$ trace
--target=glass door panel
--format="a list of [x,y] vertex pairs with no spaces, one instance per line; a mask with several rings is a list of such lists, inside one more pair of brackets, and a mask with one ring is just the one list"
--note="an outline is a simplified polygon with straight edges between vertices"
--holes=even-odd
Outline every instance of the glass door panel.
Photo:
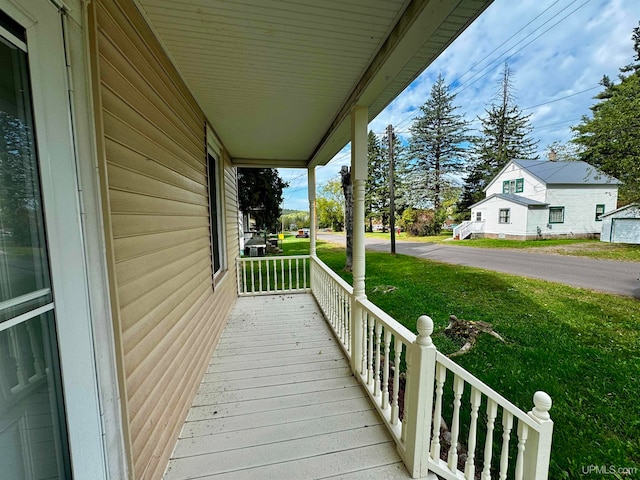
[[0,11],[0,133],[0,478],[22,480],[70,478],[70,474],[56,339],[54,306],[52,297],[36,149],[36,132],[32,116],[25,33]]

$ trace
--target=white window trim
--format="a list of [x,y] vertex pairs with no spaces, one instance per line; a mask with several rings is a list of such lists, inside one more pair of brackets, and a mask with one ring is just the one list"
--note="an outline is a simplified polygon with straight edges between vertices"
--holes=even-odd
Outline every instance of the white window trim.
[[[214,287],[218,285],[228,270],[228,266],[226,236],[226,228],[225,215],[226,209],[225,198],[224,171],[220,145],[208,124],[207,126],[207,154],[213,156],[216,173],[216,178],[217,184],[215,190],[217,209],[216,222],[217,220],[217,231],[219,236],[220,262],[220,269],[213,272],[213,277]],[[207,159],[207,172],[209,167],[208,157]],[[212,256],[212,271],[214,267]],[[210,219],[212,218],[210,211]]]
[[71,126],[71,110],[68,97],[67,74],[61,17],[57,8],[48,0],[31,0],[27,2],[15,0],[0,0],[0,8],[26,29],[34,115],[37,137],[43,201],[47,225],[47,238],[50,255],[50,266],[54,296],[63,387],[72,472],[75,479],[108,479],[96,373],[91,315],[80,210],[75,155]]

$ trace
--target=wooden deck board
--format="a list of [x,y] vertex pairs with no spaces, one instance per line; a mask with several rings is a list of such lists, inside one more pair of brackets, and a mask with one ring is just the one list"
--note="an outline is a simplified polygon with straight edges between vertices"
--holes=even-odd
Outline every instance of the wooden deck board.
[[354,480],[370,478],[410,479],[399,457],[394,443],[366,394],[350,371],[348,363],[311,295],[298,294],[239,298],[196,397],[165,475],[164,480],[199,479],[263,479],[350,478]]

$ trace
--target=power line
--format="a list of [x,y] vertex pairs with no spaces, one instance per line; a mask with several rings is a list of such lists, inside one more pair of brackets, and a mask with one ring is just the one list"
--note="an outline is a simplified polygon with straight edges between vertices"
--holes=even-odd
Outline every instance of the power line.
[[[570,12],[555,23],[514,52],[505,57],[504,61],[508,60],[528,46],[539,38],[547,33],[556,26],[570,16],[590,2],[592,0],[586,0],[586,1]],[[499,65],[497,61],[503,62],[503,58],[498,58],[493,62],[479,72],[481,72],[494,64],[492,68],[488,70],[474,81],[469,81],[454,89],[454,93],[459,93],[467,89],[472,84],[483,78]],[[574,0],[574,1],[535,30],[532,34],[540,28],[548,23],[559,15],[559,14],[578,0]],[[513,48],[530,36],[529,34],[511,48]],[[509,52],[508,50],[505,54]]]
[[[547,33],[560,23],[590,2],[590,0],[587,0],[521,47],[506,57],[503,56],[508,54],[510,50],[517,46],[525,40],[529,38],[536,32],[561,14],[579,0],[573,0],[571,3],[564,7],[558,12],[511,47],[504,53],[500,55],[468,80],[452,90],[452,93],[460,93],[465,90],[471,85],[482,79],[497,67],[501,63],[517,54],[536,40]],[[522,27],[501,44],[484,57],[484,58],[477,62],[453,82],[460,80],[476,66],[482,62],[510,40],[516,36],[532,23],[549,10],[555,3],[548,7]],[[418,106],[409,115],[399,122],[395,124],[399,132],[405,124],[413,119],[417,114]],[[478,78],[473,78],[485,70],[488,70]]]
[[562,97],[542,103],[524,108],[521,110],[527,110],[535,108],[562,100],[585,93],[598,88],[601,87],[598,85],[593,87]]

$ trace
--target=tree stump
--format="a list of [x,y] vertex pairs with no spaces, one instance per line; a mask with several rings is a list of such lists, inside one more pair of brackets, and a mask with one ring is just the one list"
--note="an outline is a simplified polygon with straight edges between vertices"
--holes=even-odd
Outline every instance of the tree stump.
[[462,319],[458,319],[454,314],[449,317],[449,323],[443,332],[450,338],[456,340],[461,340],[465,342],[461,348],[456,352],[452,353],[447,357],[455,357],[466,353],[472,349],[475,344],[480,333],[486,333],[498,339],[503,342],[505,341],[498,333],[494,331],[491,324],[483,321],[470,321]]

